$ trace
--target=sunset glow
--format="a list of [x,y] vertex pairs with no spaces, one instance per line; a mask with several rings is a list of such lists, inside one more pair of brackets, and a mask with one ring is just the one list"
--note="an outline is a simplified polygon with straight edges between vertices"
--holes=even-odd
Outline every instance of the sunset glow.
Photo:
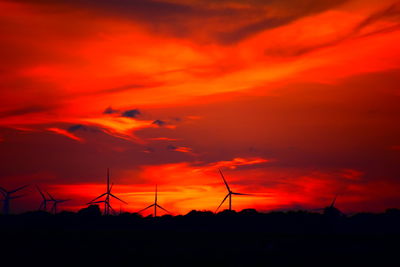
[[395,0],[340,0],[258,1],[226,0],[222,1],[176,0],[58,1],[0,0],[1,17],[0,114],[0,186],[11,189],[26,184],[33,185],[26,189],[27,196],[12,203],[15,211],[35,209],[39,206],[40,196],[33,187],[36,183],[59,197],[73,199],[62,207],[76,211],[105,190],[106,169],[110,167],[114,193],[127,202],[121,209],[134,212],[152,203],[156,183],[161,205],[175,214],[184,214],[193,209],[214,211],[227,193],[218,169],[223,171],[231,187],[250,196],[233,196],[233,207],[237,210],[252,208],[259,210],[317,209],[328,205],[336,194],[338,208],[346,212],[365,211],[379,211],[400,205],[400,2]]

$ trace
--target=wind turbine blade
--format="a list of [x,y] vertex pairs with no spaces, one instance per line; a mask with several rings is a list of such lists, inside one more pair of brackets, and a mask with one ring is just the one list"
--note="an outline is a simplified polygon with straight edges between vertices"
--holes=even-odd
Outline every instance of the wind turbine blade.
[[91,202],[87,203],[88,205],[91,204],[104,203],[105,201],[104,200],[102,201]]
[[156,204],[152,204],[147,207],[137,212],[138,213],[139,213],[145,210],[154,206]]
[[237,195],[251,195],[253,194],[249,194],[241,193],[231,192],[232,194]]
[[215,213],[217,212],[220,207],[221,207],[224,202],[228,197],[230,194],[231,193],[228,193],[223,200],[216,210]]
[[231,192],[230,188],[227,182],[226,181],[224,176],[221,170],[219,169],[220,174],[229,192]]
[[36,187],[41,196],[42,196],[43,200],[46,200],[45,196],[41,190],[40,190],[39,186],[36,185]]
[[26,196],[26,194],[22,195],[14,196],[10,197],[10,199],[15,199],[20,198]]
[[91,201],[89,203],[93,202],[98,199],[106,195],[108,193],[104,193],[102,194]]
[[23,189],[29,185],[25,185],[21,187],[20,187],[9,192],[11,194]]
[[165,209],[161,206],[157,204],[156,205],[157,207],[163,210],[168,213],[171,213],[169,211]]
[[333,208],[335,204],[337,197],[337,196],[336,194],[332,202],[330,207]]
[[46,192],[51,200],[51,201],[55,201],[55,200],[50,193]]
[[120,201],[126,204],[128,204],[128,203],[122,200],[114,195],[110,193],[110,197],[111,196]]
[[114,184],[112,183],[109,189],[108,193],[110,194],[112,190],[112,188]]
[[4,188],[0,187],[0,191],[5,197],[7,193],[7,192]]

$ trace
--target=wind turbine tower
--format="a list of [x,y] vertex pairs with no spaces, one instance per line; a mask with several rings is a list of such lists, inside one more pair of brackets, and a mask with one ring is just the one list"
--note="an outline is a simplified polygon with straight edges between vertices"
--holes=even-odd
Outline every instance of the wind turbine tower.
[[42,198],[42,201],[39,207],[39,210],[47,211],[47,202],[51,201],[51,199],[47,199],[45,195],[41,190],[39,187],[39,186],[36,185],[36,187]]
[[[110,211],[113,211],[115,214],[115,210],[112,207],[110,203],[110,197],[112,197],[122,202],[123,203],[127,204],[128,203],[124,201],[112,194],[111,192],[113,185],[112,183],[110,187],[110,180],[109,169],[107,169],[107,185],[106,192],[97,197],[88,203],[87,202],[88,205],[93,204],[100,203],[104,203],[104,215],[110,215]],[[105,199],[103,200],[97,200],[103,197],[105,197]]]
[[50,199],[47,201],[52,201],[53,203],[51,210],[51,211],[53,214],[57,214],[57,207],[59,203],[63,203],[64,202],[69,201],[69,199],[63,199],[65,200],[60,199],[56,199],[51,195],[47,192],[48,195]]
[[137,212],[138,213],[139,213],[152,207],[154,207],[154,217],[157,217],[157,207],[163,210],[168,213],[171,213],[165,209],[157,203],[157,197],[158,193],[157,190],[157,186],[156,184],[155,191],[155,199],[154,203],[143,209]]
[[249,194],[240,193],[236,192],[233,192],[230,188],[221,170],[219,169],[220,174],[223,180],[228,192],[224,199],[223,199],[221,203],[218,207],[215,212],[217,212],[219,208],[220,208],[227,198],[229,198],[229,211],[233,210],[232,209],[232,195],[251,195]]
[[6,215],[10,214],[10,201],[13,199],[15,199],[23,197],[25,195],[21,195],[13,196],[13,194],[23,189],[29,185],[25,185],[23,186],[18,188],[10,191],[8,191],[5,189],[1,187],[0,188],[0,192],[2,193],[3,197],[2,202],[3,200],[3,214]]

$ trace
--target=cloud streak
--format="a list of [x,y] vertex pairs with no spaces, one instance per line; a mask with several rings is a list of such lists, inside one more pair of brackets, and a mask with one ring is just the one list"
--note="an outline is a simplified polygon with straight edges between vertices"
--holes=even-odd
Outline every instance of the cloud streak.
[[[206,28],[210,36],[215,36],[215,40],[223,44],[231,44],[268,29],[280,27],[303,17],[329,10],[347,2],[347,0],[337,0],[319,1],[315,0],[285,1],[221,1],[216,3],[209,1],[159,1],[149,0],[141,1],[137,0],[97,1],[80,0],[70,1],[49,1],[45,0],[39,1],[22,0],[18,2],[35,6],[40,9],[48,9],[56,11],[61,9],[68,10],[82,9],[87,12],[117,18],[122,18],[147,25],[150,30],[180,37],[186,37],[191,35],[194,28],[197,32],[202,24]],[[218,22],[217,30],[208,25],[213,22]],[[227,27],[229,21],[236,23]]]
[[77,136],[66,130],[58,128],[49,128],[46,130],[62,135],[79,142],[83,142],[85,141],[81,138]]

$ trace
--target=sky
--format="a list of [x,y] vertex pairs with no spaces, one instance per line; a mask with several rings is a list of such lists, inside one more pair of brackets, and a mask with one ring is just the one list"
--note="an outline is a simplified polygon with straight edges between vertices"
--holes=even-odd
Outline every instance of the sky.
[[[223,0],[219,1],[203,0],[67,0],[0,0],[0,157],[0,186],[9,190],[29,184],[11,204],[14,213],[37,209],[41,200],[36,185],[60,199],[70,199],[58,208],[77,211],[106,190],[106,174],[109,167],[114,194],[129,203],[111,202],[114,209],[133,212],[152,204],[157,183],[159,204],[174,214],[184,214],[193,209],[214,211],[227,193],[218,170],[222,171],[233,191],[252,194],[248,196],[233,196],[233,209],[255,208],[260,211],[305,209],[316,210],[327,206],[337,194],[336,207],[345,212],[381,212],[388,208],[400,208],[400,1],[386,0]],[[221,209],[229,208],[225,202]]]

